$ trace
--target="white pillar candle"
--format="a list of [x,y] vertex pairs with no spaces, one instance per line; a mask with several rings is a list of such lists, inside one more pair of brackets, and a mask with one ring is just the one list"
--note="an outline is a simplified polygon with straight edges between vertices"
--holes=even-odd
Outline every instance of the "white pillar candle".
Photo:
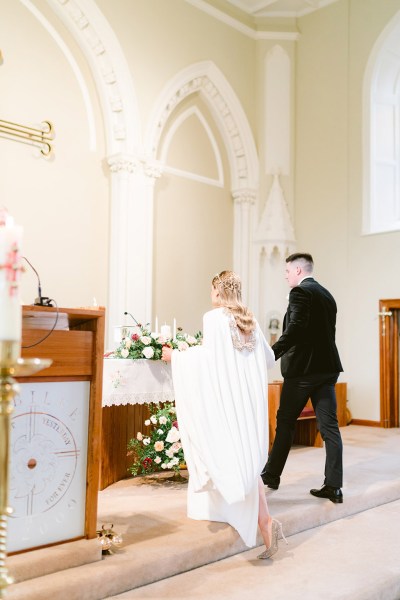
[[176,320],[174,317],[173,322],[173,339],[177,338],[176,337],[177,330],[176,327]]
[[19,280],[22,267],[21,247],[22,233],[22,228],[16,225],[5,209],[0,209],[0,341],[21,341],[22,310],[21,305]]
[[165,324],[161,326],[160,332],[162,337],[170,339],[171,337],[171,327],[168,325]]

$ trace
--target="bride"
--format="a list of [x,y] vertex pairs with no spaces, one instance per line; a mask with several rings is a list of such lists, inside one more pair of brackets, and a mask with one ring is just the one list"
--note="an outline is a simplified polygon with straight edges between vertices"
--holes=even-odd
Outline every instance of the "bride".
[[267,369],[273,366],[275,357],[252,313],[241,302],[241,280],[233,271],[223,271],[212,279],[211,298],[213,309],[203,316],[203,345],[180,352],[164,346],[162,359],[171,362],[177,415],[185,459],[189,473],[188,498],[188,517],[195,519],[227,522],[236,529],[248,547],[256,545],[257,523],[267,549],[257,558],[268,558],[277,551],[280,524],[270,515],[260,474],[267,458],[268,448],[268,404]]

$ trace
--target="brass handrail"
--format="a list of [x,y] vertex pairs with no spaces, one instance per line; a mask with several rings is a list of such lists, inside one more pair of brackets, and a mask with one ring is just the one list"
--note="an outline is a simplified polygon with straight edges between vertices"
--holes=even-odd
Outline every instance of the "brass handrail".
[[48,121],[43,121],[41,129],[18,124],[0,119],[0,137],[7,139],[14,139],[19,142],[28,144],[39,148],[42,155],[47,156],[51,155],[52,147],[51,142],[53,141],[54,137],[52,124]]

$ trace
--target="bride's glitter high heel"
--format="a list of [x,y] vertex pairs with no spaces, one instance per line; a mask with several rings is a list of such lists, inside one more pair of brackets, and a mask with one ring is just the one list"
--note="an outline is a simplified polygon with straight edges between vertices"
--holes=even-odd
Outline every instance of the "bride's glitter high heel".
[[271,543],[269,547],[262,553],[256,558],[261,559],[267,559],[269,558],[278,551],[278,546],[279,532],[286,543],[288,543],[283,533],[282,526],[280,522],[275,519],[272,520],[271,539]]

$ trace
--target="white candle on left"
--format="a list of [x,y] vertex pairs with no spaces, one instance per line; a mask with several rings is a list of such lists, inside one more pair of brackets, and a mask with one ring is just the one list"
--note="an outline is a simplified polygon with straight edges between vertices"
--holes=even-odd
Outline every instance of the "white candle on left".
[[20,294],[20,287],[19,283],[21,270],[21,263],[22,259],[21,254],[22,227],[14,225],[13,217],[10,217],[5,209],[0,209],[0,341],[21,341],[22,313]]

